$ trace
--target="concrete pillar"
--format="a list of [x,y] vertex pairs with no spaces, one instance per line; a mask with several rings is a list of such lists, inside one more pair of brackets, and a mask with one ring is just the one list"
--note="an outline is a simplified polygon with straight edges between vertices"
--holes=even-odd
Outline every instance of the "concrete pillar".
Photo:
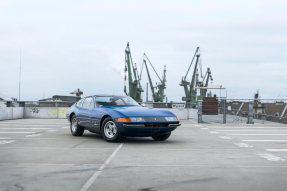
[[227,114],[226,107],[226,100],[222,100],[223,104],[222,103],[223,111],[223,124],[226,124],[226,112]]
[[265,118],[266,117],[262,114],[261,116],[262,124],[264,124]]
[[250,101],[248,104],[248,119],[246,123],[249,124],[254,124],[253,119],[253,102]]
[[11,101],[7,101],[6,103],[7,107],[12,107],[12,102]]
[[198,123],[202,123],[202,100],[199,100],[198,103]]
[[25,107],[25,102],[19,102],[19,107]]

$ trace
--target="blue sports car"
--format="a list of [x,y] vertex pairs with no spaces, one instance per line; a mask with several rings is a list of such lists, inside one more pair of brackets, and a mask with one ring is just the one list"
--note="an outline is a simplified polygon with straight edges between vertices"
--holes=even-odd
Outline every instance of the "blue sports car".
[[113,142],[121,141],[125,136],[136,137],[151,137],[155,140],[166,140],[171,135],[171,131],[175,130],[180,125],[180,120],[172,113],[166,110],[157,109],[142,107],[134,100],[128,96],[104,95],[95,95],[86,97],[80,100],[68,109],[67,114],[67,118],[70,122],[70,128],[73,136],[81,136],[85,130],[89,130],[91,132],[101,134],[106,141]]

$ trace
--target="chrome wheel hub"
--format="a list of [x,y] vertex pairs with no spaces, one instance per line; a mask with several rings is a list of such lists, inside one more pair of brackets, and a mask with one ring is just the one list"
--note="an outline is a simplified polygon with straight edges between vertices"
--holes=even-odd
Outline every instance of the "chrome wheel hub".
[[75,118],[73,118],[72,123],[72,132],[75,132],[77,129],[77,119]]
[[105,124],[104,128],[104,132],[106,137],[111,138],[112,138],[116,135],[117,129],[117,128],[114,122],[110,121],[109,121]]

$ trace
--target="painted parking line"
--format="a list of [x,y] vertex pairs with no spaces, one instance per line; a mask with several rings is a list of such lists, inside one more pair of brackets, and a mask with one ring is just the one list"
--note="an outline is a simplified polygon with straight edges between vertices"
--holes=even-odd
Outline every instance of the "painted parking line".
[[287,142],[287,140],[243,140],[241,141],[248,142]]
[[268,136],[266,135],[271,136],[287,136],[287,134],[225,134],[228,135],[235,135],[233,136],[240,135],[245,135],[243,136],[248,135],[246,136],[250,135],[261,136]]
[[43,134],[29,134],[31,135],[26,135],[26,137],[34,137],[42,135]]
[[[34,123],[35,125],[35,122],[0,122],[0,124],[21,124]],[[39,123],[40,124],[56,124],[63,125],[64,124],[64,125],[69,123]]]
[[58,130],[47,130],[49,131],[45,131],[48,132],[56,132]]
[[226,132],[231,131],[247,131],[245,132],[250,131],[262,131],[266,132],[277,131],[287,131],[287,130],[215,130],[218,131],[222,131]]
[[209,128],[202,128],[200,129],[206,130]]
[[19,129],[23,130],[27,130],[31,129],[35,130],[46,129],[53,129],[51,128],[1,128],[0,126],[0,131],[1,129],[6,130],[21,130]]
[[277,161],[285,161],[285,159],[283,159],[280,157],[276,156],[272,154],[256,154],[259,156],[268,160],[268,161],[272,161],[276,162]]
[[248,147],[254,147],[245,143],[233,143],[233,144],[238,146],[241,147],[247,148]]
[[15,142],[15,140],[3,140],[5,141],[0,141],[0,144],[7,144]]
[[64,128],[70,128],[70,126],[63,126],[65,127],[61,127]]
[[11,133],[15,134],[19,134],[17,133],[21,134],[19,133],[32,134],[36,132],[0,132],[0,134],[3,133],[4,134],[9,133],[13,134]]
[[111,160],[117,153],[121,148],[122,148],[123,144],[122,142],[117,148],[111,155],[98,170],[99,171],[96,171],[93,175],[85,184],[80,190],[81,191],[85,191],[89,189],[89,188],[96,179],[109,163]]
[[287,152],[287,149],[266,149],[266,151],[279,152]]
[[0,139],[10,139],[12,138],[6,137],[0,137]]
[[[40,124],[36,125],[8,125],[11,126],[16,126],[14,127],[21,126],[21,127],[24,126],[32,126],[30,127],[34,126],[38,127],[39,126],[62,126],[60,125],[43,125]],[[0,126],[8,126],[5,124],[1,125],[1,124],[0,122]]]
[[209,133],[213,133],[214,134],[219,132],[216,131],[209,131]]
[[233,138],[226,136],[219,136],[220,138],[228,140],[229,138],[229,140]]
[[282,129],[287,129],[287,127],[227,127],[213,126],[207,126],[210,128],[214,128],[229,129],[235,128],[246,129],[273,129],[277,128]]

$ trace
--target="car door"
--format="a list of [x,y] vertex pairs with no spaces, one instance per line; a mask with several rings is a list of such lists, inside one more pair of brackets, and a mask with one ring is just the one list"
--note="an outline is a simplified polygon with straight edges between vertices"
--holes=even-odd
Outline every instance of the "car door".
[[91,115],[93,108],[90,108],[90,105],[92,101],[93,103],[93,98],[91,97],[86,97],[84,101],[83,102],[82,107],[79,109],[78,116],[79,125],[83,126],[87,128],[90,128],[91,126]]
[[102,118],[105,114],[105,112],[103,108],[102,109],[98,103],[97,105],[96,97],[94,97],[94,106],[93,111],[91,117],[91,123],[94,131],[96,132],[100,132],[100,123]]

